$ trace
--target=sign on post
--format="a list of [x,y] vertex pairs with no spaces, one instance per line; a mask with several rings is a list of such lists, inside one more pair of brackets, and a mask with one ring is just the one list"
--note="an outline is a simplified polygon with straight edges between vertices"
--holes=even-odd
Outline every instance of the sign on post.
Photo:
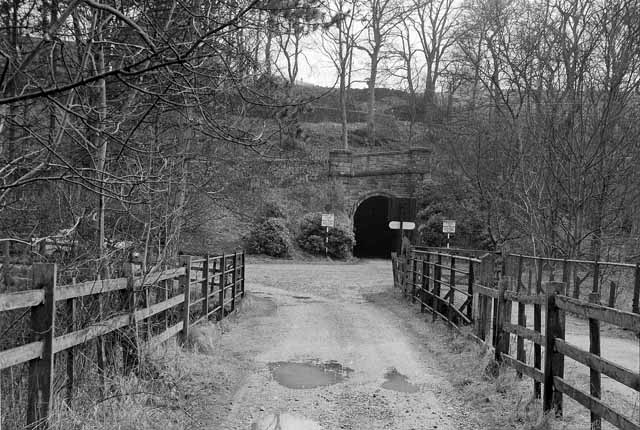
[[451,234],[455,234],[455,230],[456,224],[455,220],[443,220],[443,233],[447,233],[447,248],[450,248],[450,236]]
[[399,221],[393,221],[389,222],[389,229],[400,230],[398,229],[407,230],[414,230],[415,228],[415,223],[413,222],[403,221],[405,222]]
[[329,230],[330,227],[333,228],[335,223],[335,218],[334,214],[322,214],[321,219],[321,226],[326,228],[325,245],[325,256],[328,257]]
[[321,221],[321,226],[324,227],[332,227],[333,229],[335,220],[334,214],[322,214]]
[[442,233],[455,234],[456,224],[455,220],[443,220],[443,226]]

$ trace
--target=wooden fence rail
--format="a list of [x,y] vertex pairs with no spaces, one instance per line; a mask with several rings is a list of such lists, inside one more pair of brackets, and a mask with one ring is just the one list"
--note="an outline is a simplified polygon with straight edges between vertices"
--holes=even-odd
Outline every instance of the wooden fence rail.
[[[602,418],[622,430],[640,430],[640,422],[633,421],[602,401],[601,374],[640,393],[640,374],[601,357],[600,322],[629,330],[640,337],[640,314],[622,310],[600,304],[600,292],[595,281],[588,301],[567,296],[567,283],[555,281],[542,281],[543,260],[537,265],[536,282],[530,274],[526,285],[522,280],[524,257],[517,257],[515,277],[506,276],[503,268],[498,267],[498,257],[492,253],[477,257],[451,254],[437,250],[414,249],[403,264],[397,256],[393,255],[394,286],[401,289],[404,296],[420,303],[421,311],[428,310],[454,327],[469,326],[471,330],[470,337],[493,350],[495,361],[513,368],[519,377],[526,376],[533,380],[533,393],[536,398],[541,398],[544,411],[552,411],[561,416],[563,408],[563,395],[567,395],[591,412],[591,429],[600,430]],[[589,352],[565,341],[565,317],[567,313],[587,321],[589,330]],[[565,356],[589,368],[589,393],[584,392],[568,383],[564,378]],[[527,324],[526,306],[533,306],[533,326]],[[533,345],[533,360],[527,360],[525,342]],[[513,302],[516,304],[517,322],[511,322]],[[516,339],[514,352],[510,340],[513,335]],[[596,280],[598,267],[594,268]]]
[[[0,312],[22,309],[30,310],[33,338],[30,343],[0,351],[0,371],[26,362],[29,367],[29,392],[26,416],[28,428],[46,429],[53,401],[52,382],[55,376],[54,359],[56,354],[67,352],[66,380],[67,400],[71,400],[75,385],[74,364],[74,348],[91,341],[98,341],[98,368],[105,369],[104,347],[100,341],[106,336],[116,331],[127,337],[122,343],[123,353],[123,372],[134,371],[142,346],[156,346],[179,334],[182,342],[187,341],[191,327],[214,316],[219,320],[235,310],[238,302],[244,295],[245,252],[237,253],[199,257],[181,256],[180,267],[134,276],[135,266],[127,265],[127,278],[109,279],[57,286],[56,264],[33,264],[33,290],[0,294]],[[113,317],[99,319],[86,327],[78,328],[74,320],[75,301],[88,296],[94,296],[99,300],[105,293],[118,292],[122,294],[121,307]],[[56,309],[63,306],[71,312],[71,332],[57,335]],[[158,287],[164,292],[160,300],[153,304],[150,292],[151,287]],[[159,330],[152,328],[151,319],[165,316]],[[180,282],[177,291],[169,287],[176,281]],[[170,317],[171,313],[181,316],[178,321]]]

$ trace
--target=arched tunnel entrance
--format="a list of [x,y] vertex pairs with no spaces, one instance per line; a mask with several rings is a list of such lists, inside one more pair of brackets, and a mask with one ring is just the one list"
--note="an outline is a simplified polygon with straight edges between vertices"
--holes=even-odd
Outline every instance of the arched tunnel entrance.
[[374,196],[363,201],[357,208],[354,215],[354,227],[356,244],[354,248],[354,256],[362,258],[389,258],[392,250],[393,242],[393,232],[388,225],[388,214],[389,198],[382,196]]

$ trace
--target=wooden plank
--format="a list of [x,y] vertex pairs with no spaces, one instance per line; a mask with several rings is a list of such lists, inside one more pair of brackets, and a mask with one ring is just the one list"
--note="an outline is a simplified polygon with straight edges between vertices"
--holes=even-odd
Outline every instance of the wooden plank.
[[475,291],[480,294],[486,296],[493,298],[498,298],[498,294],[499,294],[498,290],[494,288],[489,288],[484,286],[478,285],[475,286]]
[[505,322],[503,325],[503,330],[521,337],[531,341],[539,345],[545,345],[545,336],[538,332],[534,330],[524,327]]
[[50,410],[53,405],[53,394],[52,383],[54,376],[54,347],[55,320],[56,284],[56,264],[34,264],[32,276],[34,289],[44,289],[44,299],[43,303],[31,309],[31,328],[35,337],[34,341],[42,341],[42,353],[40,357],[30,361],[29,380],[29,388],[27,408],[27,427],[41,429],[49,429],[48,423]]
[[136,320],[140,321],[148,318],[161,312],[176,306],[184,302],[184,294],[180,294],[164,301],[153,305],[146,308],[136,310],[134,315]]
[[108,292],[122,290],[127,288],[127,278],[119,278],[117,279],[110,279],[91,281],[76,284],[61,286],[57,288],[56,296],[57,300],[67,300],[73,298],[81,297],[95,294],[99,294]]
[[158,346],[166,341],[171,338],[182,332],[183,328],[183,321],[179,321],[179,322],[172,326],[167,329],[161,333],[155,336],[147,342],[147,345],[152,348]]
[[556,339],[564,340],[565,319],[564,315],[556,304],[556,300],[564,290],[564,284],[560,282],[549,282],[547,285],[547,303],[545,337],[545,359],[544,376],[543,411],[546,412],[554,409],[556,416],[562,416],[562,393],[558,390],[554,383],[554,377],[562,378],[564,375],[564,355],[556,351],[554,347],[554,343]]
[[[56,300],[62,300],[115,291],[122,290],[127,288],[127,278],[118,278],[114,279],[108,279],[92,281],[68,285],[59,286],[56,295]],[[184,274],[184,268],[179,268],[162,271],[149,273],[142,277],[135,278],[134,285],[137,288],[147,285],[153,285],[159,282],[176,278]]]
[[561,353],[579,362],[608,376],[614,380],[623,384],[637,391],[640,391],[640,374],[603,358],[598,355],[583,350],[560,339],[556,339],[555,344],[556,349]]
[[22,291],[0,294],[0,312],[3,312],[18,309],[37,306],[43,303],[44,299],[44,291],[40,288],[35,290],[30,290]]
[[569,396],[588,409],[609,422],[618,428],[624,430],[640,430],[640,426],[634,423],[599,400],[591,396],[584,393],[567,383],[561,378],[557,376],[553,378],[553,386],[559,391]]
[[43,349],[43,341],[36,341],[28,344],[2,351],[0,351],[0,370],[4,369],[42,357]]
[[559,308],[565,311],[586,319],[592,318],[625,328],[636,333],[640,333],[640,315],[600,305],[590,303],[564,296],[558,296],[556,302]]
[[515,369],[516,371],[529,377],[535,381],[542,383],[544,379],[543,373],[539,370],[534,368],[519,360],[515,359],[509,355],[503,353],[501,357],[504,363],[509,366]]
[[511,291],[505,291],[505,298],[508,300],[515,301],[522,304],[531,304],[529,305],[538,304],[543,304],[545,301],[545,297],[538,295],[528,295],[524,293],[515,292]]
[[129,325],[131,319],[129,314],[125,314],[101,321],[96,324],[77,331],[56,337],[54,344],[54,352],[57,353],[78,345],[88,342],[88,341],[104,335]]

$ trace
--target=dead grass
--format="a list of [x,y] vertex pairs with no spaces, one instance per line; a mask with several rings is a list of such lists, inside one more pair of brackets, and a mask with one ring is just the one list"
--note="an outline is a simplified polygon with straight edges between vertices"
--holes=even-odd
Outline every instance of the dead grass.
[[[441,324],[436,324],[434,328],[443,339],[451,338],[442,342],[443,347],[439,354],[442,362],[447,368],[449,377],[453,386],[464,403],[471,406],[476,410],[483,429],[548,430],[582,430],[590,428],[590,415],[588,410],[568,397],[564,395],[564,415],[559,419],[550,414],[543,414],[541,400],[533,398],[533,381],[525,376],[519,379],[514,370],[504,365],[498,366],[497,376],[489,370],[496,365],[493,359],[493,354],[485,348],[470,340],[465,333],[461,334]],[[638,417],[638,399],[622,396],[617,393],[604,390],[603,397],[609,405],[630,417]],[[568,365],[565,376],[569,383],[588,392],[583,375],[572,372]],[[616,428],[603,420],[603,430]]]
[[189,399],[193,394],[192,377],[201,367],[201,362],[196,357],[200,354],[180,348],[173,340],[152,351],[146,351],[142,360],[141,370],[138,375],[114,376],[108,381],[108,393],[96,401],[95,390],[88,387],[81,388],[70,406],[62,401],[55,402],[57,406],[52,418],[52,429],[57,430],[71,429],[75,430],[94,429],[98,430],[159,429],[173,430],[197,427],[197,419],[193,414]]

